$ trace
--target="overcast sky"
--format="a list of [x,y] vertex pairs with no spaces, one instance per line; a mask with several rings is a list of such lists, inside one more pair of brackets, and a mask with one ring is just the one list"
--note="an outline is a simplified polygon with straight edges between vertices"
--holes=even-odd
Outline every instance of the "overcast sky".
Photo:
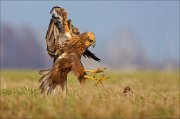
[[125,28],[132,30],[138,37],[144,49],[147,53],[149,57],[154,60],[160,61],[164,58],[170,59],[174,59],[178,60],[179,56],[179,1],[134,1],[101,1],[103,2],[91,1],[86,2],[80,1],[75,2],[69,1],[65,2],[53,1],[55,2],[45,1],[1,1],[1,23],[7,23],[16,27],[21,27],[22,25],[26,25],[32,27],[39,33],[40,33],[42,38],[44,37],[48,26],[51,15],[49,14],[50,10],[53,6],[59,6],[65,8],[68,12],[68,17],[73,20],[73,24],[78,27],[79,27],[81,32],[86,31],[91,31],[95,32],[97,39],[97,45],[104,41],[111,40],[110,38],[119,31]]

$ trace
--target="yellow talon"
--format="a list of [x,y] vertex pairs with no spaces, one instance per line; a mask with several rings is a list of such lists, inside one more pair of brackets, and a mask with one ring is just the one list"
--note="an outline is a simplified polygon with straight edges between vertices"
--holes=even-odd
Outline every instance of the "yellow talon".
[[100,83],[103,87],[103,85],[102,81],[110,78],[111,77],[105,77],[105,75],[103,75],[98,79],[96,78],[96,74],[99,73],[105,72],[103,71],[107,68],[99,68],[96,70],[85,70],[85,72],[88,72],[93,73],[93,77],[91,77],[87,75],[84,76],[84,78],[93,80],[97,80],[98,81],[94,84],[97,85]]
[[85,74],[84,78],[93,80],[97,80],[96,79],[86,75]]
[[111,77],[105,77],[105,75],[101,75],[103,76],[97,81],[95,85],[98,85],[98,83],[102,83],[100,84],[103,85],[102,82],[102,81],[110,78]]
[[99,68],[96,70],[85,70],[85,72],[88,72],[93,73],[93,77],[95,78],[97,73],[101,73],[105,71],[104,70],[107,68]]
[[103,72],[103,70],[107,69],[105,68],[99,68],[96,70],[85,70],[85,72],[86,72],[96,73],[94,74],[99,73]]

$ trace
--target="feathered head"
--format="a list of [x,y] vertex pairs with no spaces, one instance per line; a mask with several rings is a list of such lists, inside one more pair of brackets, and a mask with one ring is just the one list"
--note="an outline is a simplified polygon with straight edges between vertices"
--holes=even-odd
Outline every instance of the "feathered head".
[[64,8],[63,8],[56,6],[52,8],[50,12],[51,15],[52,13],[52,16],[61,20],[67,20],[67,13]]
[[91,46],[95,47],[96,39],[96,38],[93,32],[85,32],[79,35],[80,39],[82,39],[87,47]]

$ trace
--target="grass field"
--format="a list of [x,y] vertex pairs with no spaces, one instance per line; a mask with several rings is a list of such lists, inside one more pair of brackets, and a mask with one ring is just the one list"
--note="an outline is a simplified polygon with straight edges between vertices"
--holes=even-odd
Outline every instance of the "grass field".
[[[38,80],[40,76],[37,71],[24,71],[2,70],[1,73],[0,108],[0,118],[67,118],[159,118],[171,118],[180,118],[179,108],[180,104],[179,103],[180,96],[179,87],[179,72],[155,71],[145,71],[129,72],[111,71],[108,75],[112,78],[103,82],[104,87],[100,85],[96,86],[94,81],[88,80],[84,86],[80,86],[78,80],[71,74],[68,80],[68,86],[69,92],[65,99],[61,94],[47,96],[41,95],[38,89],[39,84]],[[128,86],[133,92],[124,94],[123,89]]]

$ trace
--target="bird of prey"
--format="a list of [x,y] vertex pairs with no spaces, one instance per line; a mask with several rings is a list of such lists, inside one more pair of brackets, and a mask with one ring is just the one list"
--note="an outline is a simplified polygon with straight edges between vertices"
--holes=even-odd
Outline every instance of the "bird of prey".
[[78,28],[74,27],[71,20],[67,20],[67,12],[62,8],[57,6],[52,8],[53,9],[49,12],[53,15],[52,16],[46,36],[46,41],[48,54],[54,59],[53,67],[50,69],[45,70],[41,70],[40,73],[42,76],[39,81],[40,81],[41,85],[40,86],[41,93],[46,93],[48,94],[53,92],[56,87],[56,86],[60,85],[62,89],[62,91],[66,91],[67,93],[67,76],[70,71],[73,71],[74,73],[78,78],[81,84],[85,82],[86,79],[94,79],[94,77],[92,77],[88,76],[87,72],[97,72],[95,73],[101,72],[102,69],[92,70],[85,70],[81,62],[81,57],[83,56],[87,57],[92,58],[97,61],[101,60],[92,53],[87,49],[91,46],[95,46],[96,38],[93,32],[85,32],[80,34]]
[[[68,40],[71,36],[72,35],[80,35],[79,29],[77,27],[73,26],[72,21],[71,19],[67,20],[67,12],[62,8],[55,6],[55,8],[54,6],[50,12],[52,15],[52,19],[50,21],[49,27],[45,39],[46,37],[47,49],[48,53],[54,60],[55,61],[58,55],[56,54],[60,53],[60,50],[62,46],[64,41]],[[95,56],[96,55],[89,50],[87,48],[86,50],[83,54],[84,57],[86,58],[86,57],[94,59],[96,61],[100,62],[100,60],[99,58]]]

